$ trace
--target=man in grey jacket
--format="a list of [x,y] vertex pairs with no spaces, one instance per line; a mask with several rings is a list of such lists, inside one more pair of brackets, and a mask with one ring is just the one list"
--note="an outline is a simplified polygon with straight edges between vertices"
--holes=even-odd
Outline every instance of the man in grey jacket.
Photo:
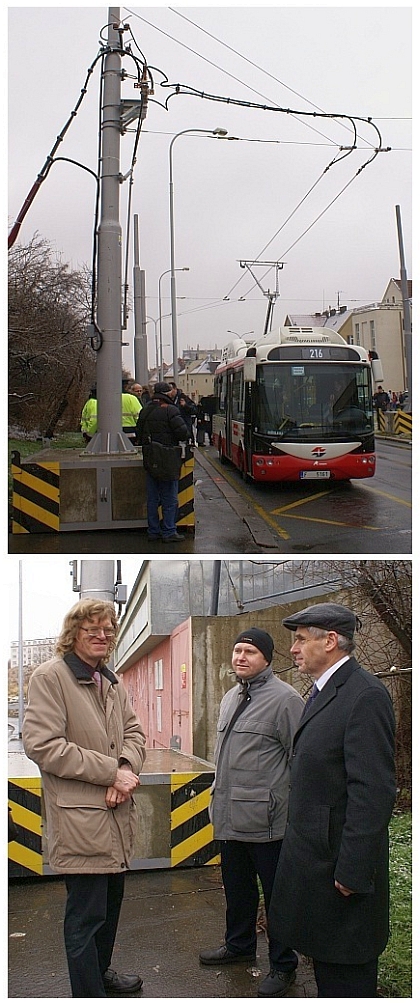
[[[274,644],[270,635],[260,628],[254,627],[240,633],[234,645],[232,663],[238,684],[224,696],[221,703],[215,754],[216,768],[212,802],[210,811],[216,838],[221,841],[221,867],[227,906],[225,941],[221,947],[200,952],[200,961],[207,965],[256,961],[256,924],[259,901],[258,877],[261,883],[267,912],[286,823],[289,780],[289,757],[295,732],[304,706],[301,697],[292,687],[275,676],[271,666]],[[258,995],[283,996],[294,981],[297,957],[293,950],[270,937],[269,942],[270,974],[260,983]]]

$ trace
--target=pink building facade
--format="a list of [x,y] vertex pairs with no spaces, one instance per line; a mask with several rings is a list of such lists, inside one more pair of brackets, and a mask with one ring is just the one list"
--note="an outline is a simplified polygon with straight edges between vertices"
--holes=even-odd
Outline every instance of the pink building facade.
[[188,619],[174,629],[170,637],[164,639],[150,652],[140,657],[123,675],[123,682],[128,691],[132,704],[146,734],[146,747],[152,749],[161,749],[178,748],[188,755],[193,753],[191,663],[191,620]]

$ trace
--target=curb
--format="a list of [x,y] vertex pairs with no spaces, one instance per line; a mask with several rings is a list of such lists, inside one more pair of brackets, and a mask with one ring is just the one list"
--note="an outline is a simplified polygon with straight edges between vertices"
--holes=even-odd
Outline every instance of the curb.
[[[255,544],[263,549],[269,549],[279,552],[281,541],[269,529],[263,520],[257,515],[247,501],[241,497],[238,488],[233,487],[220,473],[215,464],[199,450],[195,448],[194,453],[195,459],[212,479],[238,517],[247,527]],[[215,473],[219,475],[219,480],[214,478]]]

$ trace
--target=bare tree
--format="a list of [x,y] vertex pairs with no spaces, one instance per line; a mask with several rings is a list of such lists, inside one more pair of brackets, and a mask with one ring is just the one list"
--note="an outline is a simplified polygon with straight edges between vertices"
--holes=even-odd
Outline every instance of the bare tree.
[[38,431],[51,436],[64,414],[66,429],[78,430],[80,412],[94,378],[95,358],[86,337],[86,326],[89,315],[89,276],[87,271],[72,271],[52,249],[46,240],[35,234],[27,245],[14,245],[9,255],[9,384],[10,422],[27,431]]

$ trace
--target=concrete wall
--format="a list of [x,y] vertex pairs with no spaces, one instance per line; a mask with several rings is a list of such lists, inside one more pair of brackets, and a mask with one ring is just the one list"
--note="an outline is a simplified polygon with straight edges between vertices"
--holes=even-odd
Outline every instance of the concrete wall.
[[[236,682],[231,665],[232,650],[237,636],[245,629],[256,625],[272,634],[276,650],[278,646],[279,631],[289,634],[280,625],[281,618],[287,614],[289,608],[276,606],[253,613],[248,613],[233,617],[192,617],[193,697],[193,755],[212,761],[215,742],[217,722],[220,702],[223,696]],[[290,658],[279,665],[279,659],[275,656],[272,667],[284,669],[291,664]],[[282,673],[282,678],[292,684],[292,672]]]
[[[297,602],[279,605],[253,613],[248,613],[233,617],[193,617],[191,622],[192,638],[192,662],[193,666],[192,687],[193,754],[209,761],[213,761],[219,705],[223,695],[235,682],[231,667],[231,654],[237,635],[250,626],[258,626],[270,633],[274,641],[273,669],[284,680],[295,687],[305,699],[312,686],[312,680],[306,676],[302,677],[292,665],[290,651],[292,633],[282,626],[282,619],[310,605],[307,599]],[[363,627],[357,637],[356,658],[368,670],[377,673],[405,663],[398,641],[381,620],[368,599],[353,589],[336,592],[320,597],[320,602],[332,601],[348,605],[361,616]]]
[[[309,677],[301,677],[292,664],[290,653],[292,634],[280,624],[283,618],[309,605],[308,599],[297,602],[272,606],[256,612],[230,616],[195,616],[181,623],[166,640],[158,642],[154,649],[134,663],[121,677],[146,733],[148,748],[168,749],[175,740],[182,752],[212,762],[213,758],[220,701],[229,688],[236,684],[231,665],[232,649],[238,634],[252,626],[258,626],[270,633],[274,641],[273,670],[306,697],[312,684]],[[393,666],[405,665],[397,640],[382,622],[368,599],[353,589],[322,596],[322,601],[341,602],[356,610],[363,620],[363,630],[357,637],[356,656],[363,666],[372,672],[382,672]],[[156,691],[155,663],[162,659],[163,689]],[[158,698],[162,707],[158,714]]]

